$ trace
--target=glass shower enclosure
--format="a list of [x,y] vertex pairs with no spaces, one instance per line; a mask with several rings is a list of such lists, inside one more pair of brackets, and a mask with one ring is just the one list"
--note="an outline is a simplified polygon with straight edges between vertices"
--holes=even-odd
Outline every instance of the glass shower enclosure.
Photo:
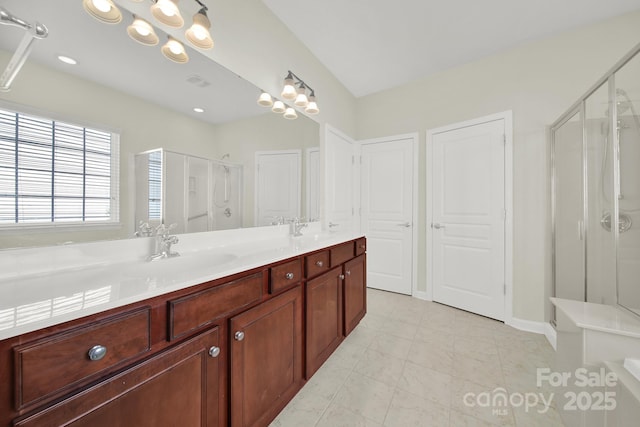
[[557,121],[551,126],[552,178],[553,296],[602,304],[618,304],[640,315],[640,115],[640,44],[617,64]]
[[156,149],[135,155],[135,175],[136,185],[135,208],[135,224],[146,223],[153,227],[163,223],[167,225],[176,224],[172,231],[176,234],[238,228],[242,226],[242,165],[236,164],[221,160],[208,159],[160,149]]

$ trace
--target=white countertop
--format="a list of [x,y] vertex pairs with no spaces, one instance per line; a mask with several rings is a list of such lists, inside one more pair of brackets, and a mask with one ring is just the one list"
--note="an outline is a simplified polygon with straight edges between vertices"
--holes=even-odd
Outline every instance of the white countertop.
[[618,306],[600,304],[557,298],[551,298],[551,302],[579,327],[587,329],[593,330],[631,337],[640,338],[640,319]]
[[187,234],[179,236],[180,242],[173,247],[182,256],[150,262],[145,260],[152,238],[31,249],[0,251],[0,340],[8,338],[185,288],[351,240],[362,236],[362,234],[347,232],[336,233],[320,232],[319,227],[308,227],[303,237],[290,237],[286,225],[229,231]]

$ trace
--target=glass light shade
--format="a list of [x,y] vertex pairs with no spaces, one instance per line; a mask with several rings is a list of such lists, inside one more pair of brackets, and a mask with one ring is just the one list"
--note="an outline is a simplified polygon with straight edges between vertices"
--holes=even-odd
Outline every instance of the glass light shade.
[[182,43],[171,37],[170,37],[166,44],[162,46],[161,50],[164,56],[174,62],[179,63],[184,63],[188,62],[189,58]]
[[193,24],[186,32],[186,37],[188,41],[196,47],[202,49],[213,49],[214,43],[209,31],[211,24],[203,9],[193,16]]
[[273,106],[273,101],[271,96],[270,94],[266,92],[262,92],[259,97],[257,103],[262,106],[269,107]]
[[297,90],[296,90],[294,81],[292,77],[287,76],[284,81],[284,86],[283,90],[281,94],[282,98],[286,99],[287,100],[293,100],[296,98],[297,94]]
[[277,113],[284,113],[286,109],[286,108],[283,102],[279,100],[277,100],[273,103],[272,112]]
[[122,14],[118,8],[114,4],[111,0],[83,0],[82,2],[84,10],[92,17],[104,23],[113,24],[117,24],[122,21]]
[[298,119],[297,118],[297,114],[294,108],[291,107],[287,107],[284,114],[284,118],[290,120]]
[[157,0],[157,2],[151,6],[151,12],[155,19],[168,26],[176,28],[180,28],[184,25],[184,21],[177,6],[177,0]]
[[302,107],[306,107],[308,104],[308,100],[306,94],[302,93],[299,93],[296,98],[294,104],[297,106]]
[[311,115],[319,113],[319,109],[315,100],[315,96],[311,95],[309,97],[309,101],[305,109],[306,114],[311,114]]
[[127,32],[130,37],[134,40],[144,45],[152,46],[159,44],[159,39],[154,30],[152,26],[146,21],[138,17],[134,16],[134,20],[132,24],[127,27]]

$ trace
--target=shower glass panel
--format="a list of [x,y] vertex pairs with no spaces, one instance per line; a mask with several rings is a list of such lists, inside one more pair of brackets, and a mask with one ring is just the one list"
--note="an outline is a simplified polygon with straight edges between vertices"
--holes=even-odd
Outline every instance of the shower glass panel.
[[584,115],[585,115],[584,130],[586,149],[586,203],[587,209],[585,218],[586,226],[586,301],[612,305],[616,303],[615,291],[616,263],[615,228],[612,233],[612,214],[615,210],[614,195],[614,165],[612,153],[613,135],[610,128],[608,83],[604,83],[585,100]]
[[583,185],[583,149],[581,113],[577,111],[565,122],[555,130],[553,143],[554,175],[554,186],[555,192],[554,207],[555,215],[554,234],[555,296],[568,299],[585,300],[586,294],[585,277]]
[[619,186],[618,207],[619,211],[618,262],[618,303],[640,314],[640,249],[640,87],[640,55],[637,54],[618,71],[614,74],[616,107],[616,134],[618,142],[619,170]]

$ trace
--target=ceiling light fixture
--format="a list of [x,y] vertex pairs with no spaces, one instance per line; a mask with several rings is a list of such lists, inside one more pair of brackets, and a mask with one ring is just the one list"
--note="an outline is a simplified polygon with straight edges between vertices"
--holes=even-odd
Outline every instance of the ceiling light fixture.
[[193,110],[194,112],[199,113],[203,113],[205,110],[202,108],[198,107],[194,107]]
[[[312,88],[295,74],[289,70],[284,80],[284,86],[281,95],[283,99],[290,101],[294,101],[294,105],[300,108],[304,108],[304,112],[309,115],[319,114],[319,109],[317,103],[314,89]],[[276,113],[284,113],[284,118],[293,120],[297,118],[297,114],[294,108],[286,105],[280,100],[273,100],[269,93],[262,91],[257,101],[258,104],[267,107],[272,107],[272,111]],[[309,94],[307,97],[307,90],[309,90]]]
[[134,19],[132,24],[127,27],[127,32],[130,37],[134,40],[144,45],[153,46],[159,44],[159,39],[154,30],[152,26],[145,20],[133,14]]
[[305,109],[305,113],[312,115],[317,114],[319,113],[319,109],[317,105],[316,100],[315,94],[312,90],[309,96],[309,101]]
[[156,3],[151,6],[151,13],[157,21],[168,26],[176,28],[181,28],[184,24],[184,20],[177,5],[177,0],[157,0]]
[[283,89],[281,93],[282,98],[289,100],[294,100],[297,95],[297,91],[295,87],[295,83],[293,78],[293,74],[290,70],[284,80],[284,85]]
[[189,58],[185,50],[184,46],[181,42],[170,36],[168,36],[168,41],[162,46],[161,50],[164,56],[170,60],[177,63],[184,63],[188,62]]
[[188,41],[196,47],[202,49],[213,49],[214,43],[210,33],[211,23],[206,13],[208,9],[205,5],[198,0],[194,0],[202,7],[193,17],[193,24],[186,32],[186,37]]
[[122,21],[122,14],[120,11],[111,0],[83,0],[82,3],[83,7],[88,14],[94,18],[104,23],[111,24],[117,24]]
[[308,103],[308,100],[306,94],[306,87],[304,83],[305,82],[301,82],[298,89],[296,98],[294,104],[299,107],[306,107]]

